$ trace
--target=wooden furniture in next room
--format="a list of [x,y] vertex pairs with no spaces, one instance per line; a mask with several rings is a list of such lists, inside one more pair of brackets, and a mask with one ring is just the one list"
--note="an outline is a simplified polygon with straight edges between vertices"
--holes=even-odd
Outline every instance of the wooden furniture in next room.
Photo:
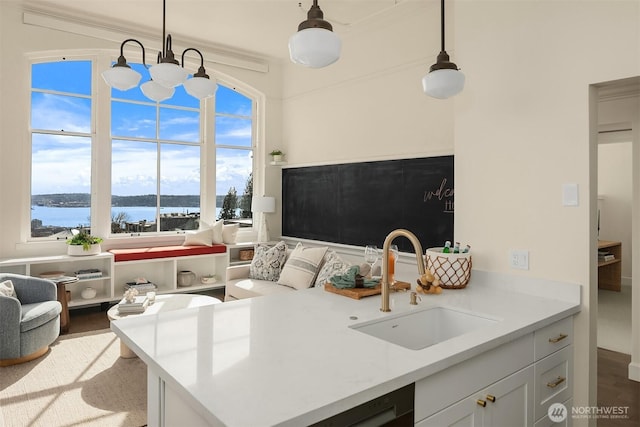
[[598,242],[598,252],[607,252],[615,257],[610,260],[605,260],[598,256],[598,288],[620,292],[621,288],[621,257],[622,253],[621,242],[600,240]]

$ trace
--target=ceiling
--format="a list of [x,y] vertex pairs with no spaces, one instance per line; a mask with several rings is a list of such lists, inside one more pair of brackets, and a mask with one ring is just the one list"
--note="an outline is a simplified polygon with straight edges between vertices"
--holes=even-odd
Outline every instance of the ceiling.
[[[298,24],[306,18],[306,14],[312,4],[310,0],[166,0],[166,32],[172,34],[174,45],[185,46],[182,38],[199,45],[226,49],[267,58],[288,58],[288,39],[297,29]],[[52,15],[79,19],[94,26],[126,30],[158,35],[158,46],[145,46],[154,49],[159,49],[162,36],[162,0],[21,0],[27,9],[41,11]],[[426,3],[436,0],[318,0],[326,19],[332,24],[336,33],[343,36],[355,29],[375,25],[371,22],[394,12],[399,5]]]

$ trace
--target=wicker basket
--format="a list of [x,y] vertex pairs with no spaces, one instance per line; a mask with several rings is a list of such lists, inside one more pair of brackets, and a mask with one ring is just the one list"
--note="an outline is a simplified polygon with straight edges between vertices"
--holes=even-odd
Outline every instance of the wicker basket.
[[442,253],[443,247],[437,248],[430,248],[426,250],[426,268],[441,282],[440,287],[447,289],[461,289],[467,286],[471,275],[472,261],[470,253]]
[[253,259],[254,255],[254,249],[243,249],[239,250],[239,259],[242,261],[248,261]]

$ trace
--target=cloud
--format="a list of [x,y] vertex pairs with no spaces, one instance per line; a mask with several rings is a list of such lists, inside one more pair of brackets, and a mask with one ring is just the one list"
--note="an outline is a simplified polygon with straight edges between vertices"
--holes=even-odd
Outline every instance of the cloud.
[[32,96],[32,120],[31,124],[32,128],[37,129],[87,133],[91,133],[91,100],[86,98],[50,94],[34,92]]

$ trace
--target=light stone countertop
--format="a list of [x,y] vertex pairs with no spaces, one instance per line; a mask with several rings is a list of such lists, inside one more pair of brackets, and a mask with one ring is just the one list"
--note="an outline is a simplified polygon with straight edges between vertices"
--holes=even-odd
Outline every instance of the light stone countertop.
[[[475,279],[463,290],[445,290],[439,295],[422,295],[419,306],[409,305],[409,292],[391,294],[391,313],[381,313],[379,295],[356,300],[324,291],[318,288],[114,321],[110,327],[147,365],[213,425],[244,426],[283,425],[305,425],[319,421],[411,383],[580,311],[580,285],[539,281],[511,286],[505,278],[485,273],[474,272]],[[435,306],[448,307],[502,320],[492,325],[420,350],[410,350],[350,329],[349,325]]]

